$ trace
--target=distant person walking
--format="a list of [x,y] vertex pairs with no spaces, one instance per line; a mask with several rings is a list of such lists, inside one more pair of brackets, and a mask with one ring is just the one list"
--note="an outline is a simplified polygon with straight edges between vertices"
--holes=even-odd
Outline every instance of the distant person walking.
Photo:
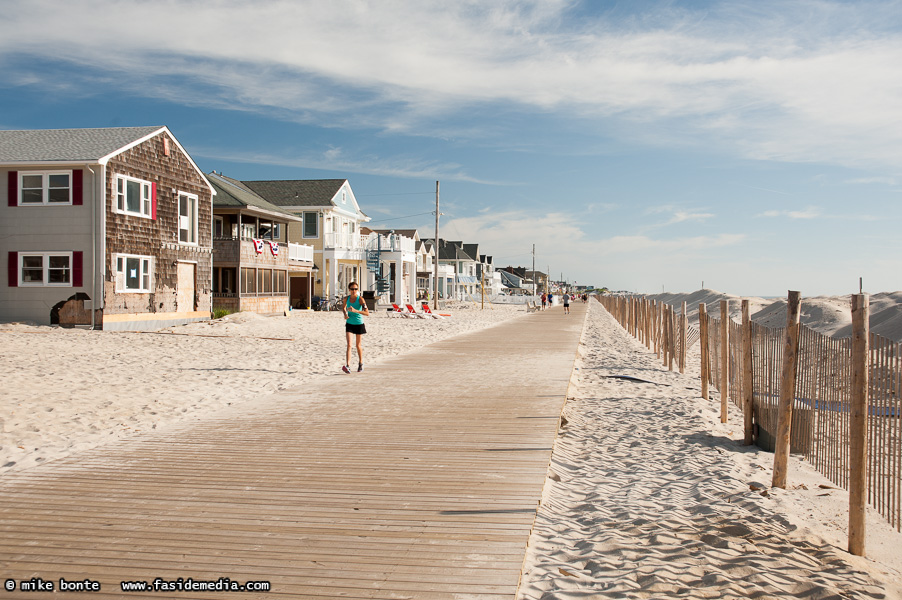
[[548,305],[549,307],[553,306],[553,293],[549,293],[548,296]]
[[562,298],[563,302],[564,312],[565,315],[570,313],[570,308],[569,310],[571,296],[567,293],[565,293]]
[[543,293],[541,297],[542,309],[543,310],[545,310],[547,306],[547,294]]
[[362,342],[362,337],[366,332],[363,317],[369,315],[368,308],[358,293],[359,287],[356,282],[351,282],[348,287],[350,295],[346,296],[343,305],[343,313],[346,320],[345,330],[347,343],[346,358],[346,364],[341,368],[344,373],[350,374],[350,362],[352,351],[352,336],[356,336],[356,349],[359,363],[357,371],[361,373],[364,369]]

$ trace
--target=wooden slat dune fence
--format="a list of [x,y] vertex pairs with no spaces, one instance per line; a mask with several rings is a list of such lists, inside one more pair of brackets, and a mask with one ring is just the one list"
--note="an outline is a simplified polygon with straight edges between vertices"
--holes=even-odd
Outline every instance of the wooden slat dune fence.
[[[836,485],[848,489],[852,462],[850,458],[852,401],[852,344],[850,339],[833,339],[801,324],[789,443],[793,452],[801,453],[815,468]],[[786,328],[771,328],[749,321],[747,325],[728,319],[726,337],[721,319],[710,317],[701,306],[699,329],[708,333],[702,343],[703,396],[711,385],[725,394],[725,399],[742,412],[746,386],[751,390],[751,428],[746,437],[764,449],[773,451],[777,434],[778,409],[787,333]],[[897,530],[902,531],[902,345],[870,332],[868,339],[867,440],[867,501]],[[685,361],[685,351],[700,335],[682,334],[681,322],[685,322],[686,306],[679,315],[670,307],[639,296],[600,296],[599,300],[626,330],[664,357],[665,365],[675,356]],[[750,381],[743,381],[743,360],[750,361]],[[750,357],[743,356],[743,339],[750,337]],[[726,419],[726,405],[724,401],[722,419]]]

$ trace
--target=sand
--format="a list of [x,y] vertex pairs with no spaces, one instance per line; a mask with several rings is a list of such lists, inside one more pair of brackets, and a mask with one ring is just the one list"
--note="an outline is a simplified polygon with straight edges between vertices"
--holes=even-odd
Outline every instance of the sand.
[[[687,375],[667,372],[645,348],[621,329],[597,303],[591,302],[571,397],[564,408],[567,421],[557,440],[549,476],[525,563],[520,598],[716,598],[902,598],[902,538],[878,514],[868,513],[868,560],[845,553],[848,496],[794,456],[790,468],[790,490],[769,489],[772,454],[741,446],[742,423],[735,410],[726,426],[718,422],[719,403],[700,400],[697,345],[692,348]],[[341,313],[302,313],[283,318],[241,313],[213,322],[171,328],[159,333],[92,332],[25,325],[0,325],[0,387],[3,391],[0,477],[158,426],[203,418],[226,405],[252,404],[272,392],[298,389],[318,377],[348,377],[338,371],[345,358]],[[523,306],[497,306],[483,312],[472,305],[457,305],[448,310],[454,317],[443,321],[389,319],[384,312],[367,319],[366,358],[368,363],[411,351],[438,340],[527,315]],[[634,376],[654,383],[629,382],[611,375]]]
[[[138,432],[189,419],[199,419],[221,407],[252,402],[275,392],[301,388],[305,383],[322,376],[345,376],[339,369],[346,359],[342,313],[293,311],[288,318],[239,313],[214,321],[175,327],[152,333],[87,331],[18,324],[0,324],[0,436],[0,474],[24,469]],[[527,315],[523,305],[490,305],[484,310],[471,303],[455,303],[440,311],[453,316],[440,320],[388,318],[384,309],[366,319],[368,334],[364,337],[365,363],[377,363],[380,359],[406,353],[436,341]],[[351,367],[356,369],[356,352]]]
[[[564,410],[565,421],[555,445],[549,475],[528,551],[520,592],[520,599],[583,598],[902,598],[902,536],[873,511],[868,511],[868,560],[845,553],[848,496],[793,455],[787,490],[770,489],[773,455],[742,444],[742,417],[735,409],[727,425],[719,422],[719,402],[701,400],[696,345],[686,375],[666,370],[649,350],[627,334],[598,303],[591,303],[577,361],[578,377]],[[622,375],[643,379],[644,383],[615,378]]]

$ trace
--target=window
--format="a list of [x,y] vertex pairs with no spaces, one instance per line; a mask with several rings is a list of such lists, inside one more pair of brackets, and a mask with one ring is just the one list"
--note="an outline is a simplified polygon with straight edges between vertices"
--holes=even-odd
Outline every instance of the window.
[[219,239],[223,238],[225,229],[224,218],[220,216],[214,216],[213,219],[213,234],[215,239]]
[[260,221],[259,223],[258,238],[276,241],[281,240],[281,225],[282,224],[268,221]]
[[319,237],[318,222],[318,212],[303,212],[303,238],[315,238]]
[[274,271],[274,282],[273,289],[274,293],[278,294],[282,294],[286,293],[287,289],[286,283],[287,279],[287,272],[283,270]]
[[19,205],[63,205],[72,204],[72,171],[54,171],[36,172],[32,171],[20,173],[19,187],[20,191],[19,200]]
[[241,294],[256,294],[256,284],[255,269],[249,268],[241,268]]
[[148,256],[127,255],[119,254],[114,256],[116,271],[116,292],[147,293],[151,292],[153,258]]
[[123,175],[117,175],[115,179],[116,185],[116,212],[152,218],[152,183]]
[[182,243],[196,245],[198,236],[198,196],[183,192],[179,192],[179,241]]
[[258,269],[258,280],[257,291],[261,293],[270,294],[272,293],[272,269]]
[[33,286],[57,286],[72,287],[72,259],[73,255],[71,252],[33,253],[19,253],[19,285],[24,287]]

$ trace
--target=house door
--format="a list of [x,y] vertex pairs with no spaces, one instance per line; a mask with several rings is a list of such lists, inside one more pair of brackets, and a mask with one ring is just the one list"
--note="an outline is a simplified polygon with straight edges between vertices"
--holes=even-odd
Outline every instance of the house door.
[[310,307],[310,301],[308,295],[308,291],[310,283],[308,275],[303,277],[290,277],[289,298],[290,303],[293,308],[306,308]]
[[195,285],[196,263],[179,262],[177,266],[178,286],[176,299],[178,312],[195,312]]

